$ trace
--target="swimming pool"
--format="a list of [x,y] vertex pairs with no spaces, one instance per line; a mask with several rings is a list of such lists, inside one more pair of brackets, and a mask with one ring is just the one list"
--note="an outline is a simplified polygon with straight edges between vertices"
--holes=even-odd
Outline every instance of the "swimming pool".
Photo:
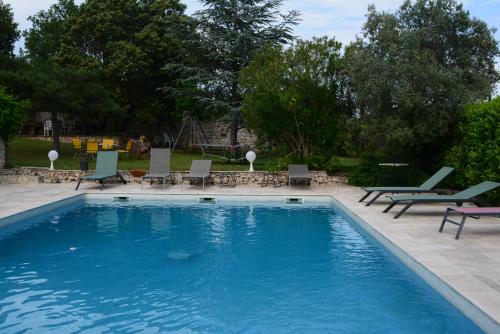
[[281,203],[240,202],[209,204],[198,204],[193,201],[165,201],[159,200],[119,202],[104,199],[80,202],[68,211],[49,213],[0,230],[0,333],[10,333],[31,329],[35,332],[163,332],[174,331],[200,333],[308,333],[481,333],[480,329],[367,234],[331,203],[321,202],[304,205],[285,205]]

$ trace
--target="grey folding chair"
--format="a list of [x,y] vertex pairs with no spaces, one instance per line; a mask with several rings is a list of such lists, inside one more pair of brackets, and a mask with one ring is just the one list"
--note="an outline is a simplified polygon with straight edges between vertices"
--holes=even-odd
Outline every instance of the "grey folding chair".
[[291,182],[294,181],[306,181],[310,186],[312,178],[308,169],[308,165],[303,164],[305,165],[290,164],[289,166],[288,164],[288,183],[289,187],[291,186]]
[[141,189],[143,189],[143,181],[147,179],[153,180],[154,179],[163,179],[163,188],[164,190],[167,179],[171,179],[170,166],[170,148],[151,148],[150,166],[149,173],[143,176],[141,180]]
[[193,160],[190,171],[187,175],[182,177],[181,188],[182,191],[182,184],[184,180],[188,180],[192,181],[201,180],[203,185],[203,191],[205,186],[205,182],[208,182],[210,179],[211,160]]

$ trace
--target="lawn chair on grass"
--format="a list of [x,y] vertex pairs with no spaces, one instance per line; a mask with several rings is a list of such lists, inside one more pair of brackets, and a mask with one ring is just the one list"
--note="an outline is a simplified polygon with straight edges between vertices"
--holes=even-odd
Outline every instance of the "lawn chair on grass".
[[81,139],[77,137],[73,137],[75,138],[72,138],[72,142],[73,148],[75,152],[73,157],[81,157],[83,152],[83,148]]
[[479,206],[484,206],[484,202],[476,197],[484,193],[495,189],[500,186],[500,183],[485,181],[453,195],[404,195],[388,196],[393,202],[382,212],[386,213],[397,204],[405,204],[405,206],[399,213],[394,216],[395,219],[399,218],[402,214],[406,212],[412,205],[422,203],[456,203],[457,206],[462,206],[463,203],[473,203]]
[[188,175],[182,177],[181,187],[181,191],[184,180],[194,181],[201,180],[203,185],[203,191],[206,183],[210,180],[210,172],[212,160],[193,160],[190,171]]
[[310,187],[312,178],[308,169],[308,165],[299,165],[291,164],[289,165],[288,166],[288,183],[289,187],[291,186],[291,182],[294,181],[294,182],[299,181],[305,181]]
[[110,138],[104,138],[102,144],[102,150],[112,150],[114,148],[115,144],[114,139]]
[[365,206],[369,206],[375,201],[382,195],[388,193],[396,194],[409,193],[436,193],[435,187],[454,170],[454,168],[448,167],[443,167],[431,177],[418,187],[372,187],[362,188],[367,192],[358,202],[362,202],[374,192],[378,192]]
[[97,154],[99,147],[98,141],[92,140],[88,141],[87,140],[86,151],[86,155],[91,157],[93,159],[95,154]]
[[126,153],[128,158],[129,155],[130,157],[130,153],[132,149],[133,141],[132,139],[129,139],[126,144],[125,149],[121,150],[118,150],[119,153]]
[[118,151],[99,151],[97,155],[96,169],[94,175],[84,176],[80,177],[77,185],[75,191],[79,188],[80,184],[83,180],[87,180],[98,181],[101,185],[101,191],[103,190],[104,182],[107,179],[115,177],[119,177],[124,185],[126,182],[122,175],[117,172]]
[[172,180],[170,170],[170,149],[166,148],[151,148],[150,166],[149,173],[143,176],[141,180],[141,190],[143,187],[143,182],[146,178],[151,180],[155,179],[163,179],[163,189],[165,189],[166,180],[169,178]]

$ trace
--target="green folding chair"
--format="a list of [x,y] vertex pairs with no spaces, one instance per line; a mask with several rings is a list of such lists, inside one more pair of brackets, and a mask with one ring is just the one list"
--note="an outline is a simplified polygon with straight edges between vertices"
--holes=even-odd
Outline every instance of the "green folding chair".
[[373,193],[376,192],[378,193],[365,205],[369,206],[375,201],[382,195],[387,193],[391,194],[412,193],[436,193],[435,187],[454,170],[454,168],[448,167],[443,167],[431,177],[418,187],[372,187],[362,188],[367,192],[358,202],[362,202]]
[[393,217],[396,219],[406,212],[412,205],[422,203],[456,203],[457,206],[462,206],[463,203],[473,203],[479,206],[485,206],[486,203],[477,197],[482,194],[500,187],[500,183],[489,181],[485,181],[453,195],[403,195],[389,196],[392,202],[383,212],[386,213],[397,204],[406,204],[404,208],[397,214]]
[[75,191],[79,188],[80,185],[83,180],[99,181],[101,185],[101,191],[103,190],[104,182],[105,180],[116,177],[120,178],[124,185],[126,182],[122,175],[117,172],[118,152],[116,151],[98,151],[97,156],[96,169],[93,175],[84,176],[80,177],[77,185]]

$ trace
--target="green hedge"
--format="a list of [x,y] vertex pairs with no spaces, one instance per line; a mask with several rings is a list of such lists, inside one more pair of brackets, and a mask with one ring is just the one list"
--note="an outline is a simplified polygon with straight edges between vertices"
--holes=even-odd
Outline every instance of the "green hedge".
[[[465,188],[486,180],[500,182],[500,96],[490,101],[471,105],[465,110],[460,120],[454,146],[451,148],[446,157],[447,163],[456,168],[455,177],[457,186]],[[500,190],[486,195],[485,197],[497,203],[500,203]]]

